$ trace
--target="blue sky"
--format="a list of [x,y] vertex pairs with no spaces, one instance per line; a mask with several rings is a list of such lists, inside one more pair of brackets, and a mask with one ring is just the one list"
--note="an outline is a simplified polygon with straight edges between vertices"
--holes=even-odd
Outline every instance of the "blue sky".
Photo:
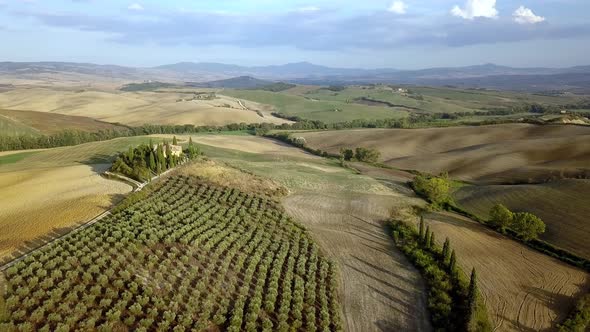
[[458,66],[488,63],[525,67],[538,66],[563,67],[577,65],[590,65],[590,0],[338,0],[265,0],[165,1],[143,0],[120,1],[98,0],[0,0],[0,61],[70,61],[139,66],[151,66],[183,61],[233,63],[243,65],[262,65],[306,61],[330,66],[375,68],[384,67],[407,69],[443,66]]

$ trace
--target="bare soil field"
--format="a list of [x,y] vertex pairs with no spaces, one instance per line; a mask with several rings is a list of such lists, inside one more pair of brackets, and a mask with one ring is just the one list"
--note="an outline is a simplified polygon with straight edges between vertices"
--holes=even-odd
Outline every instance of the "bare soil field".
[[124,129],[123,127],[82,116],[72,116],[42,112],[9,110],[0,109],[0,115],[25,126],[29,127],[33,130],[43,134],[52,134],[66,130],[77,130],[91,132],[95,132],[101,130]]
[[217,99],[209,100],[192,100],[193,94],[179,93],[170,91],[162,92],[134,92],[74,90],[39,88],[18,88],[0,94],[0,108],[54,113],[88,117],[112,123],[122,123],[127,125],[162,124],[222,125],[230,123],[255,123],[268,122],[280,124],[288,121],[274,117],[267,111],[267,107],[250,101],[243,101],[241,105],[238,99],[220,95]]
[[36,246],[35,241],[54,232],[71,227],[92,218],[108,209],[121,198],[123,194],[130,192],[132,188],[124,183],[104,179],[97,172],[99,168],[106,169],[110,165],[79,165],[72,166],[4,172],[0,168],[0,260],[5,259],[23,249],[29,245]]
[[466,186],[460,188],[454,195],[456,201],[463,208],[487,220],[489,211],[494,204],[501,203],[514,211],[524,211],[531,212],[540,217],[547,225],[547,232],[541,236],[543,240],[590,259],[590,224],[588,218],[590,211],[589,199],[590,195],[590,180],[576,179],[565,179],[542,184]]
[[424,283],[419,274],[407,260],[394,247],[391,239],[384,229],[383,221],[387,219],[396,202],[396,196],[368,195],[350,192],[329,193],[301,192],[290,196],[285,201],[285,206],[290,215],[308,228],[328,256],[339,263],[341,280],[342,304],[347,331],[430,331],[429,315],[426,309],[426,296]]
[[305,138],[309,146],[333,153],[338,153],[341,148],[369,147],[378,149],[382,155],[382,159],[386,164],[403,169],[412,169],[435,173],[446,171],[454,178],[488,184],[533,182],[562,177],[573,178],[590,175],[590,127],[551,125],[541,126],[521,124],[487,126],[416,129],[368,129],[302,133],[297,135]]
[[426,223],[434,232],[439,243],[448,237],[457,253],[458,261],[465,272],[475,267],[478,273],[478,285],[484,297],[490,316],[498,331],[553,331],[556,323],[562,321],[574,304],[573,297],[578,296],[590,289],[590,274],[542,254],[496,233],[482,225],[465,218],[446,213],[435,213],[427,216]]

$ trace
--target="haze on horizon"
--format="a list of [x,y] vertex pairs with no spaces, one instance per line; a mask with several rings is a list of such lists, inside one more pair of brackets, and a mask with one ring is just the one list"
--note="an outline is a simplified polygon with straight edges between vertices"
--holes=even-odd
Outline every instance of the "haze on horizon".
[[587,64],[587,55],[590,51],[590,2],[582,0],[385,0],[360,2],[349,0],[295,0],[281,1],[263,0],[175,1],[135,0],[128,1],[62,0],[47,2],[36,0],[0,0],[0,37],[5,45],[0,52],[0,61],[71,61],[146,67],[185,61],[230,63],[247,66],[268,65],[305,61],[333,67],[383,68],[412,69],[446,66],[461,66],[488,63],[518,67],[564,67]]

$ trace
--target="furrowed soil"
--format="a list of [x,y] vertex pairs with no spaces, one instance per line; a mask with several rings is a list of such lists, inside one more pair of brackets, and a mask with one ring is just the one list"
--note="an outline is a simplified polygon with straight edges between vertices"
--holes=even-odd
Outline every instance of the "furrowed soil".
[[[459,264],[464,272],[469,272],[474,266],[478,273],[478,285],[484,297],[489,315],[497,331],[553,331],[556,324],[562,321],[573,307],[578,296],[590,289],[590,274],[529,248],[525,245],[499,234],[483,225],[460,216],[446,213],[430,213],[425,219],[441,246],[447,236],[451,242],[451,247],[456,250]],[[364,174],[371,176],[411,199],[416,197],[406,184],[408,173],[361,164],[352,165]],[[418,222],[414,217],[413,221],[417,226]]]
[[576,297],[590,290],[590,278],[589,274],[531,249],[466,218],[446,213],[432,213],[425,218],[426,223],[435,234],[440,245],[447,236],[450,240],[452,248],[456,250],[459,264],[464,272],[476,268],[478,275],[478,286],[483,295],[488,311],[497,331],[555,331],[555,324],[563,320],[572,308]]
[[590,127],[558,125],[548,125],[509,124],[486,126],[415,129],[368,129],[299,133],[295,135],[304,137],[310,147],[337,154],[343,148],[367,147],[380,150],[383,163],[397,168],[418,170],[435,174],[446,171],[454,178],[478,183],[493,184],[541,182],[554,178],[574,178],[590,176]]

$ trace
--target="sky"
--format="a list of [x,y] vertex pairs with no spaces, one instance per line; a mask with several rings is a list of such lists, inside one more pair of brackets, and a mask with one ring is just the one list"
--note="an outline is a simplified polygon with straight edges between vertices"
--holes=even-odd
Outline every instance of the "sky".
[[473,65],[488,63],[519,67],[564,67],[590,64],[590,0],[292,0],[139,0],[123,1],[101,0],[0,0],[0,61],[65,61],[145,67],[186,61],[228,63],[248,66],[271,65],[305,61],[333,67],[416,69],[420,68]]

